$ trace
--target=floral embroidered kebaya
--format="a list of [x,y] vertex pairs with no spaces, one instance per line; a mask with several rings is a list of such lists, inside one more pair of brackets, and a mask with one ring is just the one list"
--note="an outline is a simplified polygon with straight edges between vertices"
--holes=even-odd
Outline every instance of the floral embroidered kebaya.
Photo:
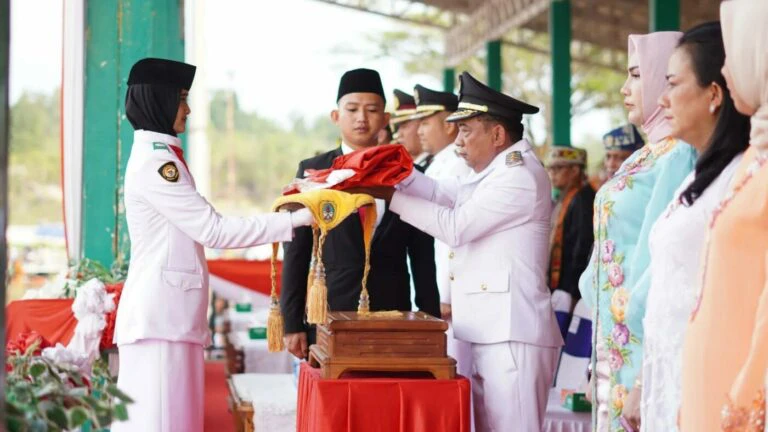
[[[593,354],[593,363],[599,357],[608,363],[610,374],[604,378],[597,375],[597,380],[606,380],[611,391],[603,397],[608,406],[609,419],[600,419],[594,414],[595,430],[622,431],[618,419],[627,396],[632,387],[642,361],[642,320],[649,279],[645,273],[649,264],[648,235],[652,225],[673,198],[674,191],[695,165],[695,152],[689,145],[671,138],[638,150],[625,162],[615,176],[598,191],[595,201],[595,246],[590,264],[580,279],[580,291],[595,315],[593,322],[600,322],[594,327],[593,346],[600,346],[607,351],[599,355]],[[592,392],[597,392],[598,382]],[[594,371],[599,365],[593,364]]]

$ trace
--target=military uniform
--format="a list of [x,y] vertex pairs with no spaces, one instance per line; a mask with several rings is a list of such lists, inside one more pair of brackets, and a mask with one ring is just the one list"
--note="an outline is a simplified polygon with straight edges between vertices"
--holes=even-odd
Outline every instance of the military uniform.
[[[411,117],[415,119],[425,119],[440,112],[455,112],[458,108],[458,98],[455,94],[448,92],[441,92],[429,89],[417,84],[414,89],[414,96],[416,103],[416,111]],[[444,179],[462,178],[472,172],[465,161],[456,154],[456,145],[452,142],[432,156],[432,160],[424,173],[429,177],[437,180]],[[451,304],[449,273],[450,249],[444,242],[435,239],[435,255],[437,282],[440,295],[440,303]],[[465,376],[471,376],[472,372],[470,346],[468,342],[455,338],[452,322],[448,317],[449,327],[447,333],[447,354],[456,360],[458,373]]]
[[[407,123],[416,120],[415,115],[417,113],[416,102],[414,97],[398,89],[394,89],[394,101],[395,109],[390,118],[390,126],[392,130],[394,139],[398,143],[404,145],[409,152],[412,152],[411,146],[415,147],[419,145],[417,142],[411,143],[404,142],[404,137],[400,136],[400,128]],[[422,151],[414,156],[413,157],[415,165],[422,171],[428,167],[432,160],[432,155],[426,152]],[[412,137],[407,138],[412,140]]]
[[[546,278],[549,227],[551,210],[550,183],[547,175],[529,143],[524,138],[497,155],[487,167],[462,179],[433,180],[416,172],[406,179],[392,198],[390,208],[404,220],[449,245],[449,277],[455,337],[471,344],[474,371],[472,379],[475,425],[478,431],[516,431],[527,432],[540,430],[562,340],[552,308]],[[461,77],[459,110],[447,120],[460,120],[487,113],[521,122],[523,113],[534,113],[538,109],[492,90],[465,73]]]
[[[128,407],[129,420],[112,425],[113,432],[130,431],[166,432],[177,431],[194,432],[203,430],[204,365],[203,349],[210,341],[207,318],[208,294],[208,272],[203,248],[239,248],[292,239],[293,222],[290,214],[276,213],[247,218],[222,217],[196,190],[195,183],[183,157],[179,137],[148,130],[136,130],[126,170],[124,189],[125,210],[131,244],[131,261],[117,313],[115,339],[119,349],[121,367],[117,386],[136,401]],[[191,86],[195,66],[165,60],[145,59],[134,65],[129,78],[128,115],[135,111],[134,128],[142,127],[142,108],[133,104],[131,85],[150,86],[158,84],[178,92]],[[157,128],[165,130],[173,126],[164,125]],[[173,80],[174,74],[184,75]]]

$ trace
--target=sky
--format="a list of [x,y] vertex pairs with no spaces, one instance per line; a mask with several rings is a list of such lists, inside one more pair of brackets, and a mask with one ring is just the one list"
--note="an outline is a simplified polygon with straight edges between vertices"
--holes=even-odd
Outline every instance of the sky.
[[[326,115],[334,108],[339,77],[346,70],[359,67],[373,68],[380,72],[388,96],[394,88],[410,89],[417,83],[438,89],[442,86],[441,81],[432,76],[413,76],[404,71],[396,58],[372,59],[360,53],[366,45],[365,37],[378,32],[408,28],[407,24],[383,17],[330,5],[313,0],[206,0],[203,23],[205,37],[203,64],[196,65],[205,70],[204,85],[209,89],[235,89],[242,108],[287,125],[293,116],[303,116],[308,119]],[[49,92],[60,85],[61,76],[62,16],[62,0],[11,0],[11,103],[15,102],[24,91]],[[582,117],[573,124],[573,137],[576,144],[587,134],[608,129],[607,117],[598,113]],[[188,5],[198,0],[186,0]]]

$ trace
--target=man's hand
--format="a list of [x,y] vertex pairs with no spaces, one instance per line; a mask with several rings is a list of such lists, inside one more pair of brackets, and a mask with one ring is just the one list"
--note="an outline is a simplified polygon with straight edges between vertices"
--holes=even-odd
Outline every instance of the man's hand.
[[443,320],[447,320],[451,319],[452,311],[451,305],[446,303],[440,303],[440,309],[441,317]]
[[640,430],[640,410],[642,391],[642,387],[636,385],[629,393],[625,400],[622,410],[622,415],[627,421],[636,431]]
[[289,333],[284,336],[284,341],[288,351],[296,357],[300,359],[306,359],[308,355],[307,336],[307,332],[299,332],[297,333]]
[[370,195],[378,199],[382,199],[388,202],[391,201],[393,195],[395,191],[395,188],[390,186],[379,186],[375,187],[360,187],[350,188],[343,191],[354,194],[365,194]]

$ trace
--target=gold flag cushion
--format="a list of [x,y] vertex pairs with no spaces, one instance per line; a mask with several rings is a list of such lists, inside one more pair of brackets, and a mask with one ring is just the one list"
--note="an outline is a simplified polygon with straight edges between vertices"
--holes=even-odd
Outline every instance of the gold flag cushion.
[[373,215],[375,221],[375,199],[369,195],[363,194],[354,194],[328,189],[320,189],[302,193],[282,196],[275,201],[272,208],[274,212],[288,204],[301,204],[312,213],[316,225],[320,228],[321,232],[327,232],[336,227],[351,214],[361,207],[368,205],[373,206]]
[[[272,211],[279,211],[281,207],[299,204],[309,210],[313,217],[313,247],[307,287],[307,322],[314,324],[324,323],[327,319],[328,307],[324,265],[322,258],[323,245],[329,231],[335,228],[348,217],[359,209],[361,213],[365,252],[366,256],[358,312],[362,314],[370,313],[369,298],[367,287],[367,280],[370,269],[370,247],[377,214],[374,197],[364,194],[355,194],[329,189],[319,189],[311,191],[279,197],[273,204]],[[269,314],[267,330],[269,352],[281,351],[284,347],[282,339],[284,331],[283,326],[283,318],[280,310],[276,287],[276,272],[273,271],[270,314]],[[273,244],[272,265],[274,270],[276,264],[278,246]]]

